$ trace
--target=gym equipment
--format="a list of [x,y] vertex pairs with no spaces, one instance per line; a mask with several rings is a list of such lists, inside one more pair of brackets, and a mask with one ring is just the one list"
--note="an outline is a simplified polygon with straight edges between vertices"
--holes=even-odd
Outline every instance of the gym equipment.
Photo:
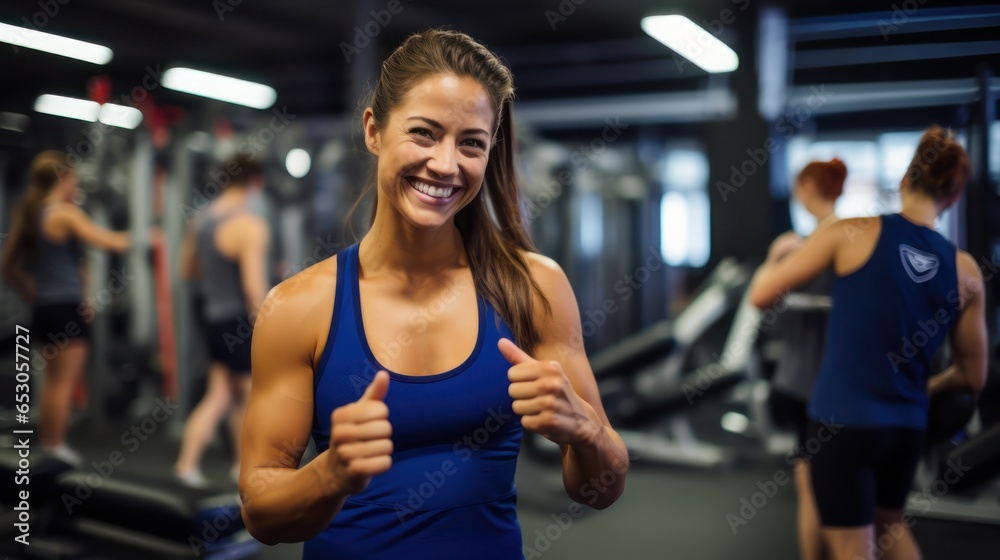
[[1000,425],[996,425],[941,455],[931,453],[918,472],[915,491],[910,494],[906,509],[911,516],[995,525],[1000,525]]
[[[13,542],[13,523],[5,523],[0,530],[0,553],[11,558],[110,558],[191,559],[195,558],[226,559],[246,558],[256,553],[260,545],[246,531],[241,517],[238,495],[210,489],[192,489],[175,482],[146,475],[116,471],[111,458],[75,469],[62,461],[40,454],[32,454],[30,470],[30,547]],[[18,466],[18,456],[5,450],[0,456],[0,475],[12,481]],[[5,510],[17,504],[16,488],[5,484],[0,500]]]
[[[726,379],[713,381],[706,386],[701,378],[710,374],[693,366],[704,362],[720,344],[719,339],[731,331],[729,324],[750,278],[749,270],[732,259],[724,259],[711,273],[687,308],[673,321],[664,321],[597,354],[590,361],[599,386],[606,411],[634,457],[669,464],[693,466],[715,466],[729,462],[733,458],[725,449],[699,441],[694,435],[687,418],[677,413],[705,394],[715,394],[732,385]],[[558,455],[558,447],[539,435],[526,433],[527,451],[542,455]],[[738,359],[724,366],[738,369],[741,365]]]
[[977,395],[966,391],[943,391],[930,398],[926,439],[929,445],[946,441],[954,437],[966,427],[973,418],[976,412],[977,402]]

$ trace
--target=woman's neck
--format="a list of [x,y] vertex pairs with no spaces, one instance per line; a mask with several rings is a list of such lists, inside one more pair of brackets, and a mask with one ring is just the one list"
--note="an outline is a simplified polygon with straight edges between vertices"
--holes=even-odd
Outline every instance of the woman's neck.
[[902,202],[902,207],[900,214],[912,223],[933,229],[935,226],[935,221],[941,210],[936,202],[927,197],[914,194],[904,190],[901,194]]
[[359,249],[366,275],[384,271],[409,278],[434,276],[447,269],[468,266],[461,234],[452,222],[435,230],[425,230],[416,228],[397,215],[395,216],[377,216],[370,230],[361,241]]

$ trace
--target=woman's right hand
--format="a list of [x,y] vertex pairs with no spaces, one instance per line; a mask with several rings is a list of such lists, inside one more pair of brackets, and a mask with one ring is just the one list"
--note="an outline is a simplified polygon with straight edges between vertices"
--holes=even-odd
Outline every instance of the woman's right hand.
[[392,463],[393,444],[391,440],[392,428],[388,418],[389,410],[384,401],[389,385],[389,374],[383,370],[378,372],[359,401],[336,408],[331,415],[331,434],[329,448],[329,462],[337,489],[342,494],[356,494],[362,492],[367,486],[372,477],[387,471]]

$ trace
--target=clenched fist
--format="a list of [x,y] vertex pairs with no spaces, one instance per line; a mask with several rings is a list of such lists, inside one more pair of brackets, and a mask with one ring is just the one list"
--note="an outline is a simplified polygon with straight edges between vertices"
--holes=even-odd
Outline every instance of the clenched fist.
[[331,414],[330,461],[338,490],[347,494],[360,493],[366,488],[372,477],[387,471],[392,463],[393,444],[391,440],[392,428],[388,418],[389,410],[384,401],[389,385],[389,374],[383,370],[378,372],[359,401],[336,408]]
[[513,411],[522,416],[521,423],[524,429],[539,433],[556,444],[574,444],[594,440],[604,427],[594,408],[577,394],[558,361],[540,361],[533,358],[508,339],[504,338],[497,343],[502,355],[513,365],[508,371],[509,387],[508,394],[514,399]]

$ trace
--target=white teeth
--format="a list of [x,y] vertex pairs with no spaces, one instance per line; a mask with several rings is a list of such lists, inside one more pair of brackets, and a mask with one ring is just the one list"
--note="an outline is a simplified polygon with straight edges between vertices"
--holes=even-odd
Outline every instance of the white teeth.
[[447,198],[451,196],[455,189],[453,188],[443,188],[435,187],[419,182],[413,182],[412,184],[416,190],[436,198]]

